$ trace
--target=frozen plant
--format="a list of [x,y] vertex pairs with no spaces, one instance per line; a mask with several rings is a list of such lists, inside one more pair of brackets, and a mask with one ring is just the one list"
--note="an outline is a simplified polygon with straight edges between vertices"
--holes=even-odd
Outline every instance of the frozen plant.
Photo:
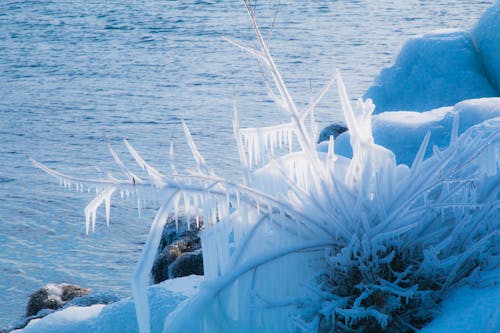
[[[150,329],[147,289],[150,282],[150,272],[167,218],[172,213],[177,217],[182,210],[187,216],[203,216],[204,228],[201,235],[204,257],[205,279],[198,294],[187,300],[165,318],[164,332],[256,332],[281,331],[326,332],[415,331],[433,317],[435,305],[447,290],[466,278],[473,279],[484,270],[498,269],[500,190],[500,117],[473,127],[458,137],[458,118],[456,120],[449,147],[443,150],[435,149],[431,158],[423,159],[431,133],[426,135],[412,165],[397,165],[392,152],[374,142],[371,127],[372,102],[359,100],[356,109],[352,108],[341,77],[338,71],[305,109],[299,110],[287,89],[258,27],[254,13],[249,3],[244,2],[257,38],[255,47],[231,42],[254,55],[271,78],[273,86],[266,79],[268,94],[291,119],[288,123],[261,128],[239,128],[235,97],[233,124],[242,170],[242,182],[232,182],[217,175],[205,162],[184,122],[182,126],[196,163],[195,169],[182,173],[172,166],[169,174],[162,173],[147,163],[126,140],[124,144],[145,173],[145,177],[134,174],[109,146],[112,155],[125,178],[83,179],[67,176],[33,160],[35,165],[59,179],[66,186],[95,189],[98,196],[86,207],[86,232],[95,231],[96,211],[104,202],[108,221],[111,196],[117,191],[136,196],[138,201],[159,201],[159,208],[134,274],[133,291],[140,333],[147,333]],[[353,155],[352,159],[336,155],[332,136],[327,154],[316,152],[317,125],[314,120],[314,107],[336,80],[342,108],[349,131]]]

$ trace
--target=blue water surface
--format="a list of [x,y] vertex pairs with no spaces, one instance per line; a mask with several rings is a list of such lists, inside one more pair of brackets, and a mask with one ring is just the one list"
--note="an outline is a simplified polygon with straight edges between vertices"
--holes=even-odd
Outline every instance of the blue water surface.
[[[64,190],[51,178],[30,164],[28,155],[58,170],[83,177],[98,176],[115,169],[105,143],[110,142],[125,161],[130,161],[120,140],[127,138],[145,158],[160,169],[167,170],[169,139],[173,135],[176,143],[177,167],[181,169],[192,164],[182,137],[180,119],[185,118],[208,162],[224,175],[236,177],[236,156],[230,124],[233,88],[237,91],[242,126],[277,124],[285,119],[265,94],[261,74],[252,57],[224,41],[222,35],[253,44],[253,33],[240,0],[220,1],[138,1],[75,0],[71,1],[0,1],[0,328],[22,316],[28,294],[49,282],[75,283],[98,290],[110,290],[129,296],[131,273],[146,237],[155,207],[147,207],[140,219],[134,209],[134,202],[118,199],[113,202],[111,226],[107,229],[100,214],[96,233],[85,236],[83,210],[93,194]],[[324,1],[282,1],[272,32],[271,28],[277,1],[255,1],[258,19],[284,77],[299,106],[309,101],[310,91],[317,92],[336,68],[341,69],[352,98],[361,96],[381,68],[388,65],[402,43],[411,36],[442,28],[470,28],[492,1],[441,0],[431,1],[352,0]],[[317,109],[321,126],[342,119],[334,89]]]

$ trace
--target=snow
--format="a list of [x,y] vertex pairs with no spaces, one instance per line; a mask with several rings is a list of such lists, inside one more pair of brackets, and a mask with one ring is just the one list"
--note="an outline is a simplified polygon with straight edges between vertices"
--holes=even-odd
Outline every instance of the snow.
[[[396,110],[409,110],[422,111],[455,104],[460,101],[467,99],[498,96],[498,92],[492,84],[483,66],[483,62],[479,57],[475,48],[471,33],[457,30],[443,30],[433,32],[411,39],[405,43],[395,61],[393,66],[383,69],[375,80],[374,84],[365,93],[364,98],[371,98],[377,106],[375,113]],[[494,49],[498,46],[488,46],[489,60],[492,64],[500,64],[499,53]],[[496,45],[491,38],[492,34],[484,37],[484,45]],[[498,27],[495,33],[500,36]]]
[[[458,116],[459,127],[458,134],[462,133],[467,129],[486,120],[500,116],[500,98],[481,98],[483,99],[466,100],[458,103],[452,107],[444,107],[424,112],[406,111],[396,111],[386,112],[373,116],[373,136],[376,143],[389,149],[395,154],[398,163],[403,163],[410,166],[427,131],[431,131],[431,137],[426,156],[431,155],[433,145],[443,149],[450,143],[454,118]],[[335,141],[335,152],[341,156],[352,157],[352,152],[349,140],[350,136],[349,132],[344,132]],[[326,153],[326,143],[321,143],[317,149]]]
[[432,322],[420,331],[420,333],[440,333],[444,332],[463,333],[470,333],[474,332],[481,333],[495,333],[500,331],[500,286],[499,285],[482,288],[474,288],[470,286],[465,286],[457,289],[452,292],[446,297],[441,306],[441,314],[436,317]]
[[476,47],[480,55],[481,60],[488,75],[490,81],[496,89],[497,94],[500,94],[500,1],[496,1],[483,15],[472,32],[473,39]]
[[70,332],[90,332],[92,328],[90,324],[92,320],[99,316],[105,306],[106,305],[97,304],[89,307],[81,307],[73,306],[53,313],[48,315],[42,319],[37,319],[30,321],[24,329],[13,331],[17,333],[23,332],[24,333],[30,333],[43,332],[47,333]]
[[[135,332],[139,332],[136,320],[134,303],[131,298],[128,298],[109,305],[103,305],[99,304],[86,307],[81,307],[73,306],[53,313],[41,319],[32,320],[26,328],[14,331],[17,333],[81,333],[85,332],[106,333],[114,332],[118,333],[127,332],[131,333]],[[151,309],[152,326],[151,331],[155,333],[162,332],[163,328],[163,319],[167,314],[175,309],[177,305],[189,297],[196,295],[199,289],[199,285],[203,280],[202,276],[191,275],[191,276],[168,280],[160,284],[152,286],[148,290]]]

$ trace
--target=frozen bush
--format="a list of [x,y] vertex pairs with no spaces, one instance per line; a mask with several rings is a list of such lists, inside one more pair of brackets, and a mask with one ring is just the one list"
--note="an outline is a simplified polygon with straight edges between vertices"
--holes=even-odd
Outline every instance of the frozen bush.
[[[299,110],[287,89],[263,39],[250,4],[244,1],[258,40],[256,47],[230,42],[253,54],[270,75],[268,93],[291,119],[288,123],[261,128],[239,128],[235,97],[233,126],[243,173],[243,182],[233,182],[220,177],[208,166],[196,146],[187,126],[183,123],[184,132],[196,163],[196,169],[181,173],[173,167],[170,175],[163,174],[144,161],[129,142],[124,143],[147,177],[141,177],[131,172],[110,147],[111,154],[124,174],[124,178],[86,180],[67,176],[34,161],[36,165],[68,186],[96,188],[98,193],[86,210],[86,231],[95,230],[96,209],[104,202],[108,219],[111,195],[117,191],[136,196],[139,201],[159,201],[159,208],[134,274],[133,291],[139,328],[142,333],[149,332],[151,326],[147,292],[151,269],[165,224],[170,214],[203,217],[204,229],[201,235],[205,280],[197,294],[182,303],[165,318],[164,332],[235,332],[294,331],[315,332],[335,329],[349,331],[377,331],[387,329],[403,332],[415,330],[432,318],[434,305],[448,289],[483,270],[496,269],[499,255],[500,163],[500,117],[488,120],[459,134],[459,120],[455,118],[449,146],[444,149],[434,148],[432,156],[425,158],[430,132],[425,136],[411,166],[397,164],[393,152],[374,143],[371,116],[375,107],[371,100],[359,101],[355,110],[352,106],[338,71],[304,109]],[[336,80],[349,135],[352,158],[335,155],[333,136],[329,140],[327,153],[316,152],[317,126],[314,120],[314,106]]]

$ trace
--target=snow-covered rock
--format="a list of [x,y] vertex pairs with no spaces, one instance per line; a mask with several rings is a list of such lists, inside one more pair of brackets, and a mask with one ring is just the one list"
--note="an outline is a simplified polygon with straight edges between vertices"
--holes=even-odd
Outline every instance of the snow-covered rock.
[[76,297],[81,297],[92,292],[92,289],[85,288],[77,285],[65,284],[58,284],[50,283],[34,292],[30,297],[27,305],[26,312],[27,317],[35,315],[42,309],[50,309],[55,310],[60,308],[69,301],[70,301]]
[[[498,96],[497,92],[489,80],[473,42],[471,33],[457,30],[443,30],[433,32],[408,40],[403,46],[392,67],[383,69],[376,79],[373,85],[365,93],[364,98],[371,98],[376,106],[375,113],[393,110],[409,110],[422,111],[444,106],[453,105],[460,101],[467,99]],[[477,29],[481,34],[477,40],[488,55],[500,46],[494,45],[487,28]],[[500,66],[500,59],[494,59],[494,52],[489,58],[490,67]],[[485,22],[488,28],[490,22]],[[500,53],[496,52],[497,58]]]
[[[41,332],[48,333],[119,333],[126,332],[131,333],[138,332],[134,302],[130,297],[109,305],[98,304],[86,307],[76,306],[69,307],[57,312],[48,315],[42,319],[34,319],[23,329],[12,331],[16,333],[37,333]],[[202,276],[191,275],[186,277],[168,280],[161,284],[151,286],[148,291],[151,308],[151,332],[162,332],[164,318],[176,308],[178,304],[197,293],[199,284],[203,280]]]
[[327,141],[331,138],[329,137],[332,136],[336,138],[341,134],[347,131],[347,127],[343,124],[338,123],[334,123],[324,128],[320,133],[318,139],[318,143],[325,141]]
[[480,55],[481,60],[487,73],[489,80],[496,89],[497,93],[500,94],[500,1],[497,1],[494,5],[489,8],[481,18],[472,33],[475,45]]

